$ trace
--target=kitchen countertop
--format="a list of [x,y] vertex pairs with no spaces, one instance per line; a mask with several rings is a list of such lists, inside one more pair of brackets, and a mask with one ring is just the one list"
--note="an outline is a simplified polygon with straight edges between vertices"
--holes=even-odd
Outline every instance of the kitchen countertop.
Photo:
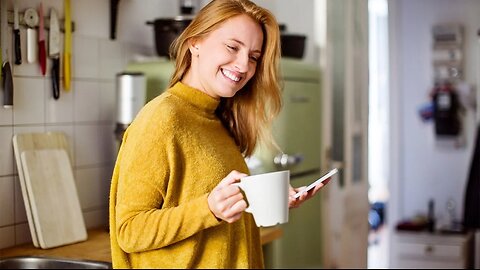
[[[88,239],[85,241],[77,243],[49,249],[35,248],[32,243],[26,244],[4,249],[0,249],[0,258],[5,258],[7,257],[39,255],[44,256],[61,258],[65,258],[111,262],[111,256],[109,234],[105,227],[93,229],[88,230]],[[279,226],[274,226],[276,227],[261,228],[261,240],[262,244],[266,244],[282,236],[283,232]]]

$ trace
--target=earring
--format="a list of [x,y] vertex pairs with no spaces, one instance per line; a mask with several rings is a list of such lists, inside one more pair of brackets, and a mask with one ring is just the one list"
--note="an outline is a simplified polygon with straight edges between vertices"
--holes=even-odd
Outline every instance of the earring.
[[199,47],[195,45],[194,46],[194,47],[196,50],[194,54],[195,57],[198,57],[199,56],[199,52],[198,51]]

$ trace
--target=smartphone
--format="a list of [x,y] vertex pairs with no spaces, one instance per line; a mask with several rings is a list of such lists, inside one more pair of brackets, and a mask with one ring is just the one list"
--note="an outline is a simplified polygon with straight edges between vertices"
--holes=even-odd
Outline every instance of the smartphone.
[[333,169],[319,179],[315,181],[308,186],[304,189],[298,192],[294,195],[294,198],[296,198],[300,197],[303,193],[307,192],[312,189],[319,184],[324,181],[328,179],[339,171],[337,170],[339,169],[335,168]]

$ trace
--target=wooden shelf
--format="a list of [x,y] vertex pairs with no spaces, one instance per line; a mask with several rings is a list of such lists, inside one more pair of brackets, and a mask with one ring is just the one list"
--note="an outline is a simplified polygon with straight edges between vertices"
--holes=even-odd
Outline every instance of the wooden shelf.
[[[0,250],[0,258],[36,255],[53,257],[100,261],[111,262],[111,255],[109,233],[105,227],[88,230],[88,240],[79,243],[67,245],[50,249],[45,249],[35,248],[31,243]],[[261,240],[262,244],[266,244],[282,236],[283,232],[280,227],[276,226],[277,227],[261,228]]]

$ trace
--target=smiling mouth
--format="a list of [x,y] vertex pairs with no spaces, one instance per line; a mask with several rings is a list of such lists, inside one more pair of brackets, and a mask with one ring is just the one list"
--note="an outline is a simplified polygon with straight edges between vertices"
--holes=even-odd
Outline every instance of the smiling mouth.
[[228,70],[222,69],[221,70],[223,75],[229,79],[235,82],[239,82],[241,79],[241,77],[237,76],[232,72]]

